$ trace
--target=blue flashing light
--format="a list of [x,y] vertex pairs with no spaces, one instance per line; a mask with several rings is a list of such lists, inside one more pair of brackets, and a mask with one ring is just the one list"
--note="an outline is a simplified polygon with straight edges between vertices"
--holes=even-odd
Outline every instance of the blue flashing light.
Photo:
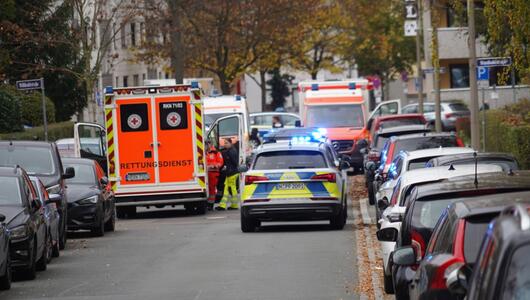
[[314,91],[318,91],[319,89],[318,83],[317,85],[316,83],[311,85],[311,90]]
[[327,130],[324,128],[318,128],[317,131],[323,136],[325,136],[327,134]]
[[113,92],[113,87],[111,86],[106,86],[104,90],[105,94],[112,94]]
[[348,85],[348,88],[352,90],[355,90],[356,88],[356,84],[352,82],[351,81]]
[[199,82],[197,81],[192,81],[191,84],[191,88],[199,88]]
[[235,100],[237,101],[241,101],[242,99],[243,98],[239,95],[235,95]]

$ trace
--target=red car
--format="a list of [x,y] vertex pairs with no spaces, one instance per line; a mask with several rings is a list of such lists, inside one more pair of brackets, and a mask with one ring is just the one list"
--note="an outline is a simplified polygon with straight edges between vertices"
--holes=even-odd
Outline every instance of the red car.
[[396,115],[388,115],[380,116],[368,121],[366,127],[370,132],[370,141],[376,132],[381,128],[387,128],[399,126],[410,125],[422,125],[428,123],[422,114],[398,114]]

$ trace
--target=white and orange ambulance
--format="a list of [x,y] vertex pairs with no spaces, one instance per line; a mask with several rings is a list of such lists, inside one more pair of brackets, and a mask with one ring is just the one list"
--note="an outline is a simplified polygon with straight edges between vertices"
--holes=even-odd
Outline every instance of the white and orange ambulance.
[[[203,102],[198,84],[193,83],[189,85],[176,85],[118,88],[106,87],[105,92],[105,102],[106,128],[99,133],[106,141],[104,150],[107,156],[108,174],[115,195],[118,217],[135,215],[137,206],[158,207],[184,205],[189,213],[205,214],[207,206],[207,179],[205,169],[205,161],[203,111]],[[98,126],[94,124],[76,124],[74,138],[83,150],[83,141],[98,135]],[[80,156],[88,156],[91,154],[82,152]]]

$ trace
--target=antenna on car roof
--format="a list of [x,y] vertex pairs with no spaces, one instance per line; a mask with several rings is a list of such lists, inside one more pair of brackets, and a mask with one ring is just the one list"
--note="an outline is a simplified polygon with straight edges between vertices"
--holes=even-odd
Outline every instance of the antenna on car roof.
[[449,169],[447,170],[452,171],[456,170],[455,169],[453,165],[454,164],[450,164]]
[[474,182],[475,188],[478,188],[478,178],[477,169],[478,163],[477,152],[475,152],[477,151],[473,152],[473,156],[475,161],[475,173],[474,171],[475,175]]

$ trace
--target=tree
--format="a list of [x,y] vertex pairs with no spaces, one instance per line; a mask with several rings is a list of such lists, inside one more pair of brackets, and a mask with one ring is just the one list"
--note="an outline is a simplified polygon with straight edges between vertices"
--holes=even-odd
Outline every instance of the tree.
[[[383,87],[387,87],[390,81],[403,71],[409,70],[411,66],[415,61],[415,41],[411,38],[404,37],[403,30],[404,18],[403,13],[404,9],[402,0],[379,1],[376,6],[372,0],[343,0],[344,8],[343,12],[348,15],[350,19],[348,29],[348,40],[342,51],[344,58],[357,64],[360,74],[364,76],[375,75],[381,77]],[[388,97],[387,91],[384,97]]]
[[[509,1],[501,0],[484,0],[484,14],[487,25],[487,30],[485,35],[489,50],[493,56],[507,56],[512,57],[513,61],[512,66],[525,83],[530,83],[530,3],[526,0],[513,0]],[[506,80],[508,71],[503,76]]]
[[276,110],[278,108],[283,108],[286,101],[286,97],[287,97],[291,94],[289,86],[292,82],[293,77],[287,74],[280,74],[280,68],[275,68],[269,73],[273,77],[265,83],[271,86],[272,110]]
[[21,116],[21,111],[20,102],[19,102],[11,89],[8,89],[6,85],[0,85],[0,133],[6,133],[18,131],[22,131]]

